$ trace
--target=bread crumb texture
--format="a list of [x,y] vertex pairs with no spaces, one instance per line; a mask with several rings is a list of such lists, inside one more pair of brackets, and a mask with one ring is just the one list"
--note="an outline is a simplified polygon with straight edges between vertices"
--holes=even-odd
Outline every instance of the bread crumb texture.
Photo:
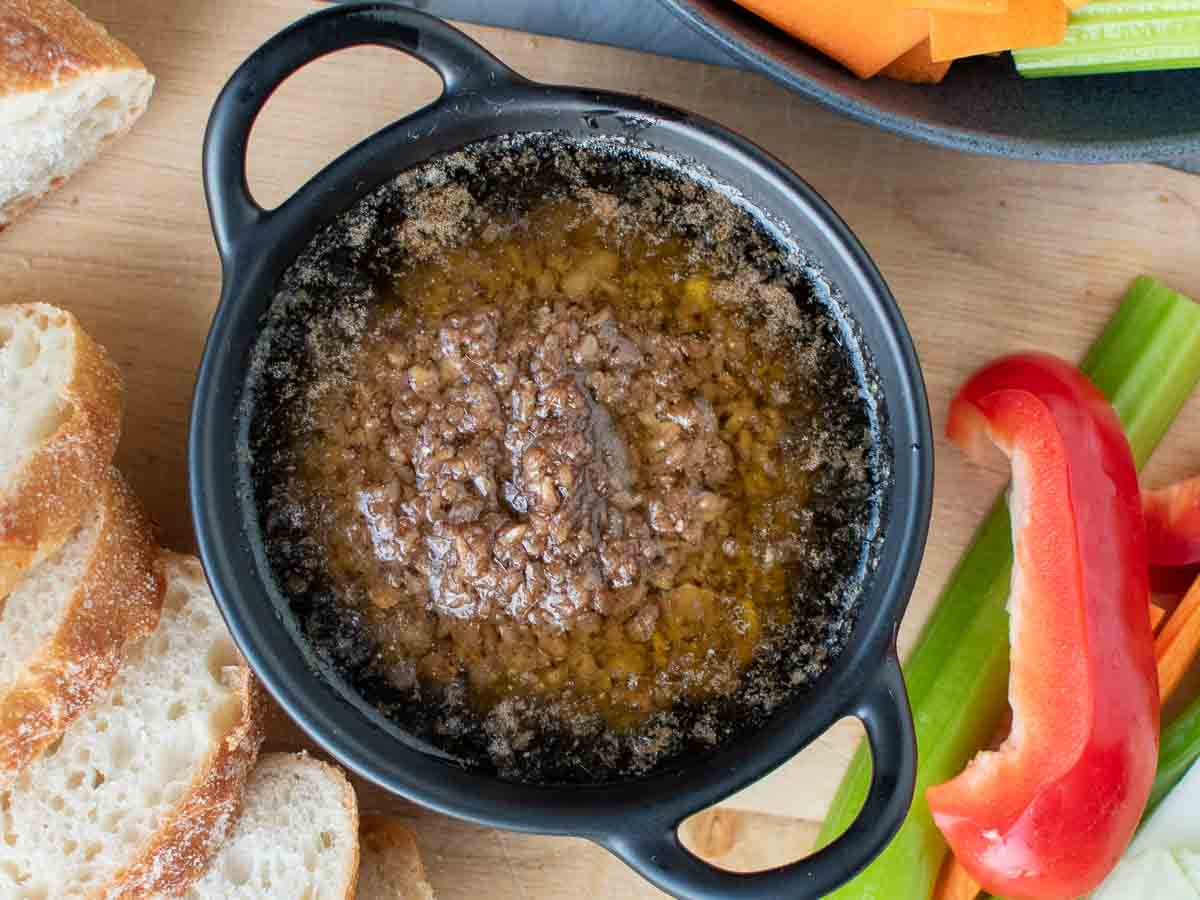
[[0,896],[14,900],[139,897],[163,891],[177,892],[198,876],[228,833],[237,811],[241,790],[261,741],[261,699],[227,633],[196,560],[168,554],[161,560],[167,588],[157,629],[131,647],[127,660],[108,692],[69,726],[61,739],[25,770],[11,787],[0,794]]
[[355,793],[341,771],[304,754],[265,754],[247,781],[241,818],[207,872],[181,896],[191,900],[272,900],[286,897],[301,900],[347,900],[353,896],[358,862],[358,817]]

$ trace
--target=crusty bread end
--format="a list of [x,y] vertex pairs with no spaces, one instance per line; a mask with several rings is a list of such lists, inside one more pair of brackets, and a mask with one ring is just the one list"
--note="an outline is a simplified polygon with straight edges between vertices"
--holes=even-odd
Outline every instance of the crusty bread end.
[[[54,556],[24,573],[0,619],[0,634],[6,638],[12,629],[29,629],[31,623],[14,621],[18,617],[51,616],[58,612],[56,626],[40,647],[17,667],[11,682],[0,686],[0,790],[61,733],[96,698],[110,686],[124,658],[125,646],[154,630],[162,604],[163,582],[156,565],[151,529],[138,502],[118,472],[112,468],[101,482],[97,508],[89,514],[97,518],[86,538],[95,542],[81,551],[88,554],[79,572],[69,574]],[[61,610],[45,608],[44,600],[48,593],[61,595]],[[17,609],[17,597],[28,593],[32,602]],[[73,574],[78,576],[74,583],[61,580]]]
[[83,331],[73,314],[46,304],[28,303],[0,307],[0,409],[10,426],[0,437],[0,598],[6,595],[23,571],[58,548],[75,530],[85,511],[93,506],[119,441],[122,412],[122,382],[119,370],[106,352]]
[[49,191],[59,187],[107,144],[128,130],[146,108],[155,81],[135,54],[65,0],[6,0],[0,7],[0,231]]
[[426,877],[413,831],[397,819],[378,815],[362,816],[360,827],[360,861],[357,900],[434,900],[434,893]]

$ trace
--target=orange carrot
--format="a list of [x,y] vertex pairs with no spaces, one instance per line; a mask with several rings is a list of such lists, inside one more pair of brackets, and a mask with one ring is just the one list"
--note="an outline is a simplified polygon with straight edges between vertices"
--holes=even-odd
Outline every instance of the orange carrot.
[[925,40],[881,70],[880,75],[895,80],[918,84],[936,84],[941,82],[951,66],[951,62],[932,62],[929,40]]
[[1008,12],[1000,15],[981,15],[944,11],[930,11],[929,17],[933,61],[942,61],[1006,50],[1054,45],[1062,42],[1066,32],[1067,10],[1062,0],[1009,0]]
[[[1200,654],[1200,578],[1197,578],[1178,608],[1168,617],[1166,625],[1156,639],[1155,646],[1158,669],[1161,702],[1165,704],[1184,676]],[[982,891],[981,885],[970,875],[953,854],[949,854],[942,868],[937,886],[930,900],[975,900]],[[1157,628],[1167,614],[1161,607],[1150,604],[1150,617],[1152,630]]]
[[863,79],[871,77],[929,36],[928,13],[907,7],[907,0],[855,0],[846,4],[835,0],[736,0],[740,5],[771,22],[781,29],[837,60]]
[[1161,701],[1165,704],[1200,654],[1200,578],[1198,578],[1174,612],[1170,616],[1155,642]]
[[908,0],[908,5],[915,9],[954,11],[974,15],[991,15],[1002,14],[1008,11],[1009,0]]
[[980,884],[974,880],[953,854],[949,853],[942,867],[937,885],[930,900],[975,900],[982,891]]

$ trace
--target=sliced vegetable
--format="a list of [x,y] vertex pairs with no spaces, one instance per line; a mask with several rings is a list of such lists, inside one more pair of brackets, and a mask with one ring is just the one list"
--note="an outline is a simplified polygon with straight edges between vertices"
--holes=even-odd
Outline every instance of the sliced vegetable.
[[849,4],[825,0],[736,0],[740,5],[840,62],[860,77],[871,77],[929,36],[929,20],[926,11],[910,9],[904,0],[855,0]]
[[1176,785],[1152,813],[1148,815],[1129,849],[1130,857],[1154,849],[1173,850],[1179,848],[1200,849],[1200,771],[1200,765],[1193,764]]
[[908,0],[908,5],[915,9],[953,11],[977,15],[992,15],[1006,13],[1009,7],[1009,0]]
[[1091,900],[1200,900],[1200,894],[1175,854],[1164,850],[1154,850],[1121,861],[1103,885],[1091,895]]
[[1150,561],[1152,565],[1169,567],[1188,566],[1200,563],[1200,477],[1194,477],[1157,490],[1143,491],[1143,508],[1146,522]]
[[[931,900],[974,900],[982,891],[982,887],[952,853],[946,858]],[[1156,641],[1155,652],[1158,663],[1160,694],[1164,702],[1170,691],[1163,691],[1164,678],[1162,656],[1166,649],[1160,641]],[[1166,611],[1157,605],[1149,604],[1151,630],[1156,630],[1166,616]],[[997,748],[1007,736],[1010,726],[1006,723],[1001,733],[990,745]]]
[[966,383],[951,405],[947,436],[968,453],[987,437],[1013,459],[1012,499],[1015,560],[1010,601],[1011,621],[1009,699],[1013,717],[1012,734],[998,750],[981,752],[956,779],[928,788],[925,796],[937,825],[963,867],[991,893],[1037,898],[1075,897],[1094,889],[1113,868],[1133,835],[1152,785],[1157,757],[1159,704],[1152,634],[1146,612],[1149,594],[1141,499],[1133,457],[1117,416],[1102,394],[1071,364],[1044,354],[1019,354],[989,364]]
[[1200,837],[1200,766],[1194,764],[1156,810],[1147,817],[1119,865],[1092,896],[1092,900],[1185,900],[1200,897]]
[[[1008,618],[1005,610],[1012,563],[1010,528],[1007,507],[1001,498],[989,514],[949,580],[904,667],[919,749],[916,800],[895,839],[865,871],[832,896],[845,899],[928,897],[947,850],[924,801],[925,788],[954,776],[995,731],[1005,708],[1008,660]],[[1122,421],[1137,463],[1143,464],[1200,378],[1200,307],[1151,278],[1139,278],[1080,367],[1109,398]],[[843,832],[860,810],[872,775],[868,751],[860,746],[833,801],[821,831],[819,844],[827,844]],[[1200,703],[1196,711],[1196,748],[1200,754]]]
[[1158,661],[1159,688],[1163,705],[1168,701],[1200,654],[1200,578],[1191,588],[1157,637],[1155,650]]
[[[1071,14],[1061,41],[1014,51],[1013,56],[1019,73],[1028,78],[1200,67],[1200,0],[1093,0]],[[937,48],[937,26],[933,25],[935,52]]]
[[936,84],[942,81],[952,65],[950,61],[934,62],[931,57],[929,40],[925,40],[881,70],[879,74],[892,79],[917,84]]
[[1062,0],[1010,0],[1007,12],[996,15],[979,15],[956,12],[931,11],[929,17],[932,57],[936,62],[1018,48],[1039,47],[1058,44],[1066,34],[1067,12]]
[[1167,794],[1173,789],[1183,776],[1200,758],[1200,697],[1198,697],[1162,731],[1158,767],[1154,784],[1147,806],[1147,815],[1153,812]]
[[952,854],[947,856],[932,896],[930,900],[975,900],[982,891],[980,884]]
[[1151,565],[1150,570],[1151,591],[1156,594],[1180,596],[1185,593],[1200,574],[1200,565],[1176,567],[1162,567]]

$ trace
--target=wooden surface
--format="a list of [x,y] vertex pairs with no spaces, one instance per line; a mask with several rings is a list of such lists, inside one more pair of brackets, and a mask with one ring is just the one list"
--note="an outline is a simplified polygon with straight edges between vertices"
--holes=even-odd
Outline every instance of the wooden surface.
[[[847,220],[877,261],[903,308],[921,354],[938,432],[953,388],[976,366],[1004,351],[1038,347],[1076,359],[1101,327],[1132,276],[1144,271],[1200,298],[1200,178],[1156,167],[1069,168],[962,156],[922,146],[842,120],[756,76],[611,49],[472,27],[469,32],[520,72],[535,79],[643,93],[703,113],[765,146],[811,182]],[[280,27],[317,6],[304,0],[80,0],[82,6],[140,53],[159,81],[149,112],[127,139],[0,237],[0,302],[44,300],[70,308],[113,353],[126,373],[128,414],[118,460],[158,521],[165,544],[191,550],[185,483],[185,433],[193,378],[221,279],[203,202],[199,170],[201,140],[209,108],[225,78],[250,51]],[[287,83],[265,112],[251,144],[251,183],[263,205],[276,203],[348,144],[436,96],[437,78],[418,64],[389,51],[363,48],[317,63]],[[584,842],[496,833],[458,823],[363,790],[364,806],[396,810],[415,823],[434,885],[441,898],[650,897],[656,893],[606,853]],[[842,723],[793,763],[687,829],[690,840],[727,865],[754,868],[797,857],[805,851],[859,733],[857,723]],[[954,562],[1003,480],[1002,467],[972,467],[939,439],[935,508],[930,547],[901,635],[902,652],[909,646]],[[1200,401],[1193,401],[1146,472],[1151,484],[1200,470]],[[295,734],[283,720],[272,728],[273,744],[292,745]]]

